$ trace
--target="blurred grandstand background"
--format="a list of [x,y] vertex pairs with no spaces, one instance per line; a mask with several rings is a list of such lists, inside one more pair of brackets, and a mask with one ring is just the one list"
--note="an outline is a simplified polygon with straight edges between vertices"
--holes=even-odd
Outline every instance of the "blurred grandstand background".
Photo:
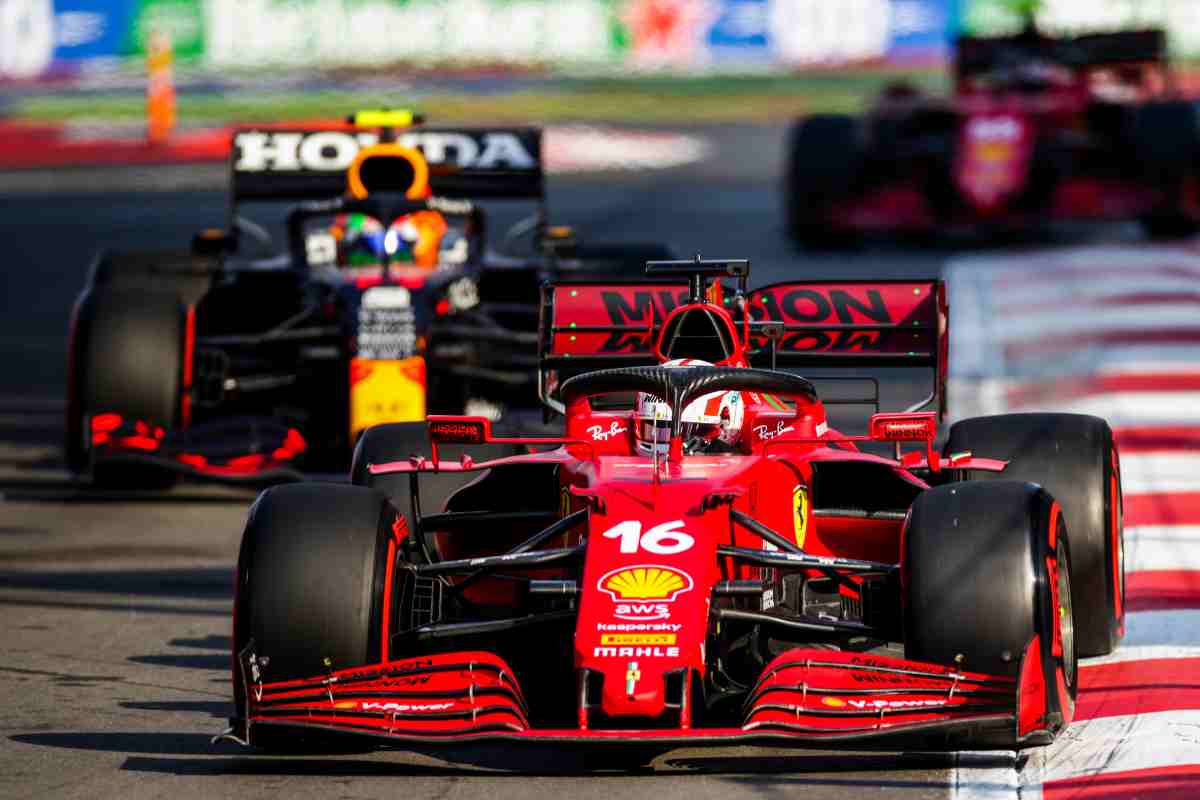
[[798,112],[859,108],[885,82],[903,74],[935,89],[943,79],[940,68],[955,34],[1010,31],[1021,25],[1023,7],[1035,5],[1038,22],[1048,32],[1107,30],[1133,26],[1166,26],[1175,56],[1186,61],[1200,58],[1200,3],[1190,0],[791,0],[0,0],[0,117],[35,122],[135,123],[144,119],[147,51],[155,35],[170,41],[182,125],[324,116],[331,110],[374,104],[417,104],[439,120],[537,120],[712,121],[787,118]]

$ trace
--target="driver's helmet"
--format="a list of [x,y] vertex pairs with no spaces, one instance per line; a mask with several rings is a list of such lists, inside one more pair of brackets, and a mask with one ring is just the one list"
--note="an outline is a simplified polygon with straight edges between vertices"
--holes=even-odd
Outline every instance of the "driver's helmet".
[[444,215],[436,211],[422,210],[397,217],[386,229],[378,220],[363,213],[340,214],[335,218],[330,230],[337,244],[337,262],[340,267],[372,267],[381,265],[386,260],[394,264],[411,264],[431,270],[438,265],[440,249],[448,228]]
[[1017,88],[1027,91],[1041,91],[1065,86],[1070,84],[1071,76],[1069,69],[1045,59],[1031,59],[1014,66],[1008,75],[1009,83]]
[[[744,401],[740,391],[717,391],[702,396],[690,402],[682,411],[680,428],[685,453],[732,452],[741,439],[744,416]],[[635,434],[637,451],[645,455],[659,454],[664,456],[668,451],[671,432],[672,411],[668,405],[655,395],[639,391],[636,399],[635,420]],[[709,362],[696,359],[675,359],[662,364],[667,368],[679,368],[713,366]]]
[[377,266],[384,261],[386,232],[383,225],[377,219],[362,213],[338,214],[329,229],[336,243],[336,259],[338,267],[355,268]]

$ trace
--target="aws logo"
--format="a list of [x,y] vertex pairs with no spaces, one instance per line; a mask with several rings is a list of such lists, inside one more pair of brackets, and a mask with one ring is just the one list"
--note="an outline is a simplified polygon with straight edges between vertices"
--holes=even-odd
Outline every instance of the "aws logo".
[[610,596],[616,605],[615,616],[620,619],[640,621],[670,618],[670,606],[680,594],[691,590],[694,585],[692,578],[686,573],[670,567],[657,565],[637,565],[612,570],[599,579],[598,588]]

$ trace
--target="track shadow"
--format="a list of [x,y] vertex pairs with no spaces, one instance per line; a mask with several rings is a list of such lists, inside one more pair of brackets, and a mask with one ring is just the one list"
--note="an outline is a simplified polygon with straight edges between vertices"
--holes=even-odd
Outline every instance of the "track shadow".
[[[123,732],[93,731],[87,732],[22,734],[10,737],[11,741],[39,747],[128,754],[121,768],[128,771],[175,775],[225,775],[357,777],[370,776],[463,776],[506,775],[518,780],[539,776],[577,776],[587,779],[608,765],[599,762],[592,764],[578,754],[556,754],[550,759],[545,752],[527,753],[496,747],[489,757],[476,756],[469,764],[461,762],[443,765],[417,764],[386,757],[370,760],[354,756],[292,756],[260,755],[228,742],[213,743],[208,734],[173,732]],[[637,772],[651,774],[648,769]]]
[[[150,603],[95,602],[91,601],[59,600],[40,598],[24,598],[0,597],[0,607],[49,608],[69,609],[84,611],[112,611],[116,612],[189,616],[208,616],[228,618],[230,613],[228,609],[209,608],[190,606],[174,606]],[[0,575],[0,584],[4,576]]]
[[209,734],[159,731],[149,732],[120,732],[97,731],[87,732],[37,733],[16,735],[8,738],[12,741],[37,746],[63,749],[151,755],[178,755],[191,756],[229,754],[236,750],[232,745],[213,745]]
[[782,754],[722,755],[692,755],[664,758],[661,764],[670,768],[698,773],[749,774],[778,774],[889,772],[901,770],[921,770],[944,769],[951,765],[951,756],[939,753],[799,753]]
[[[86,611],[109,611],[172,615],[228,617],[232,597],[233,567],[219,567],[140,569],[113,569],[89,571],[0,570],[0,586],[5,590],[21,590],[35,592],[31,597],[8,591],[0,596],[0,607],[59,608]],[[154,602],[151,598],[219,602],[215,605],[195,605],[183,606]],[[79,598],[75,593],[88,593],[114,596],[96,600]],[[146,555],[153,545],[140,545],[130,551],[133,555]],[[179,550],[170,549],[162,555],[179,556]],[[120,555],[112,552],[90,552],[91,555]],[[47,594],[57,592],[68,593],[62,599]]]
[[210,634],[203,638],[195,639],[179,638],[168,641],[168,646],[192,649],[216,651],[211,653],[190,652],[182,654],[160,654],[133,656],[126,658],[131,662],[155,666],[165,666],[196,669],[228,671],[230,667],[232,642],[231,637],[224,635]]
[[0,479],[0,492],[8,502],[83,504],[106,504],[111,503],[200,504],[247,505],[257,496],[260,486],[223,486],[199,484],[184,484],[169,490],[121,490],[96,487],[87,481],[52,475],[42,477],[29,477]]
[[153,666],[164,666],[191,669],[212,670],[229,670],[231,661],[229,653],[211,655],[189,654],[175,655],[171,654],[138,656],[132,656],[127,658],[129,662]]
[[873,791],[889,789],[928,789],[944,793],[947,788],[946,782],[922,777],[905,778],[904,772],[942,772],[952,765],[952,755],[937,753],[864,754],[860,753],[830,753],[824,754],[791,753],[780,755],[761,755],[731,756],[727,755],[672,757],[665,758],[662,766],[691,773],[722,775],[724,781],[751,787],[760,786],[766,778],[776,790],[802,792],[805,787],[845,787],[848,791],[869,788]]
[[[330,759],[263,757],[219,758],[169,758],[142,756],[129,756],[120,767],[123,771],[181,776],[304,776],[344,778],[365,777],[493,777],[494,773],[461,768],[411,764],[400,762],[345,759]],[[521,774],[517,777],[526,778],[529,774]]]
[[17,536],[46,536],[49,532],[48,528],[32,526],[0,526],[0,537]]
[[202,638],[197,639],[181,638],[172,639],[167,643],[171,646],[202,649],[219,650],[228,654],[232,647],[232,637],[226,635],[210,634]]
[[0,674],[7,674],[10,679],[33,678],[49,678],[54,683],[61,685],[82,686],[103,683],[120,683],[125,680],[122,676],[102,675],[92,675],[62,671],[33,669],[5,666],[0,666]]
[[[211,600],[233,598],[233,565],[214,567],[186,567],[150,569],[111,569],[80,571],[28,571],[22,570],[0,571],[0,586],[9,589],[96,593],[138,597],[152,597]],[[145,544],[130,548],[130,555],[146,555]],[[190,555],[173,549],[163,555]],[[110,557],[116,553],[105,553]]]
[[[618,774],[625,778],[663,776],[679,770],[681,760],[668,758],[660,762],[658,770],[651,766],[621,768],[609,757],[591,758],[585,752],[525,753],[520,749],[499,748],[490,758],[479,755],[463,759],[449,753],[437,755],[448,760],[444,765],[416,764],[382,755],[373,758],[251,755],[210,758],[131,756],[121,765],[123,770],[185,776],[245,775],[264,776],[379,777],[423,776],[442,777],[505,777],[515,780],[544,777],[591,779],[604,774]],[[943,790],[947,785],[942,781],[895,776],[898,770],[944,769],[949,765],[947,756],[912,757],[845,754],[818,755],[795,755],[760,757],[718,757],[682,760],[690,764],[696,761],[709,762],[703,772],[728,776],[724,779],[753,786],[768,778],[773,785],[869,787]],[[889,773],[876,777],[856,777],[864,772]]]
[[118,703],[121,708],[133,710],[172,712],[191,712],[205,714],[214,718],[223,720],[231,716],[234,710],[232,702],[226,701],[127,701]]
[[894,778],[870,776],[861,778],[834,778],[811,776],[782,775],[771,773],[764,773],[757,777],[732,776],[724,779],[728,782],[753,787],[761,785],[765,776],[769,776],[770,783],[775,790],[800,792],[806,787],[844,787],[851,790],[858,788],[879,791],[887,789],[924,789],[945,791],[949,789],[948,783],[944,781]]
[[[507,777],[517,781],[535,777],[577,777],[586,781],[600,774],[614,772],[612,765],[605,760],[590,761],[562,753],[531,755],[498,747],[492,757],[461,760],[449,757],[445,764],[415,763],[404,759],[406,754],[381,751],[369,760],[360,756],[298,756],[254,755],[252,750],[236,758],[170,758],[131,756],[122,765],[123,770],[178,775],[218,775],[360,777]],[[615,770],[623,776],[654,775],[653,769],[645,768]]]

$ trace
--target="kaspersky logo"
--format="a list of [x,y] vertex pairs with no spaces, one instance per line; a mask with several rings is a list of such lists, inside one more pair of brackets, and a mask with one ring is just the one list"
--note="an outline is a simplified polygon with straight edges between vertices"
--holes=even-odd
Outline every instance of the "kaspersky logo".
[[670,606],[680,594],[691,590],[694,584],[692,578],[686,573],[671,567],[656,565],[638,565],[615,569],[602,576],[598,582],[598,589],[609,595],[616,605],[614,616],[620,619],[639,621],[670,618]]

